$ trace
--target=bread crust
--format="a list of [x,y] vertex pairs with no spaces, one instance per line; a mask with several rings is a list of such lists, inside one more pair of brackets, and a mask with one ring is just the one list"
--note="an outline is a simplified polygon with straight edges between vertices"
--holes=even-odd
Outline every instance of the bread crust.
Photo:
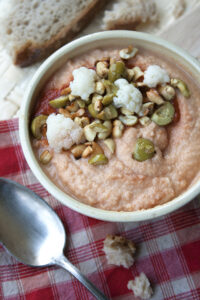
[[99,11],[107,1],[105,0],[95,0],[75,18],[71,24],[65,27],[49,40],[42,44],[34,43],[30,40],[26,42],[23,46],[18,49],[14,49],[13,61],[15,65],[19,65],[21,67],[26,67],[47,57],[56,50],[63,45],[68,42],[82,29],[88,24],[93,17],[95,13],[98,13]]
[[118,20],[110,22],[109,21],[106,27],[106,30],[134,30],[137,26],[138,25],[142,22],[141,18],[140,20],[128,21],[130,22],[122,20]]

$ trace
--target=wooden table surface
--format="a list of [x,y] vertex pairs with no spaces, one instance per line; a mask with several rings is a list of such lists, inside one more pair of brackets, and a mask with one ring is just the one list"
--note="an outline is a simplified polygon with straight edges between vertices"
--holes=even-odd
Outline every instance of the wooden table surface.
[[[172,6],[176,0],[155,0],[156,2],[159,14],[159,23],[140,26],[139,30],[152,33],[160,36],[184,48],[196,57],[200,57],[200,0],[186,0],[187,4],[186,10],[182,17],[176,20],[172,15]],[[23,97],[24,92],[35,72],[39,68],[40,63],[34,65],[30,67],[21,69],[13,65],[11,60],[5,49],[0,44],[0,120],[5,120],[18,116]],[[92,22],[79,36],[83,36],[83,35],[101,30],[101,20],[102,16],[100,15],[95,18]],[[0,6],[2,1],[0,0]]]

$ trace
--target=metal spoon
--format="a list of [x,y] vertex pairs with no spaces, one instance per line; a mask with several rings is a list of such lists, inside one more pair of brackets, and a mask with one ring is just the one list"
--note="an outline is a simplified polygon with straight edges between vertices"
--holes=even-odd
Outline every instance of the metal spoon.
[[75,277],[99,300],[106,300],[107,298],[73,265],[68,260],[63,254],[63,250],[65,246],[66,240],[65,230],[61,221],[57,215],[45,201],[29,189],[17,183],[7,179],[0,178],[0,240],[10,253],[14,255],[20,262],[32,266],[47,266],[53,264],[58,265],[70,272]]

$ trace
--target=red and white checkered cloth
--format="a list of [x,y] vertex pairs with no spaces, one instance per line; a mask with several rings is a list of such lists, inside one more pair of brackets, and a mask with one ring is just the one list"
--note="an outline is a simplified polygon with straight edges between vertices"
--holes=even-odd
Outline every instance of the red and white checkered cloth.
[[[120,300],[124,299],[129,300],[137,299],[127,288],[127,282],[143,271],[151,281],[154,292],[153,300],[181,300],[200,299],[200,202],[198,198],[183,208],[171,214],[153,221],[138,223],[112,223],[99,221],[79,214],[64,206],[52,197],[40,184],[32,174],[24,158],[21,148],[18,133],[18,119],[0,122],[0,176],[12,179],[28,187],[45,199],[54,209],[64,223],[69,239],[69,246],[66,252],[68,258],[74,264],[110,299]],[[48,300],[52,299],[67,300],[95,299],[84,287],[67,272],[59,267],[39,268],[33,268],[22,264],[17,261],[0,246],[0,299],[11,300]],[[135,242],[137,247],[136,262],[130,269],[108,265],[102,248],[104,239],[107,234],[120,234]]]

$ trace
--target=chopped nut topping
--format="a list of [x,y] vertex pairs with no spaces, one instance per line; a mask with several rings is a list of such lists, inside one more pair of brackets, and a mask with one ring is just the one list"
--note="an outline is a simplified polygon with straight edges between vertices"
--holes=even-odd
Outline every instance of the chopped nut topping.
[[129,82],[134,78],[135,74],[134,70],[132,69],[127,69],[127,78]]
[[111,152],[113,154],[115,152],[116,144],[115,146],[115,141],[113,139],[109,138],[109,139],[104,140],[104,143]]
[[124,128],[124,126],[120,120],[115,120],[113,123],[114,126],[112,132],[114,138],[120,138],[122,136]]
[[64,96],[61,96],[57,98],[50,101],[49,100],[49,105],[54,108],[60,108],[65,107],[68,101],[69,101],[69,97],[66,95],[62,95]]
[[86,125],[84,128],[84,134],[86,139],[91,142],[92,140],[93,142],[96,136],[96,132],[89,126],[91,125]]
[[79,117],[83,116],[85,113],[85,109],[82,108],[80,109],[74,113],[72,114],[72,118]]
[[85,108],[86,102],[82,100],[77,100],[77,102],[80,108]]
[[86,148],[86,145],[82,144],[80,145],[76,145],[71,148],[71,152],[75,158],[79,158],[81,157],[83,153]]
[[96,95],[93,96],[92,100],[93,106],[94,104],[94,109],[96,112],[100,112],[102,110],[103,106],[102,102],[103,98],[101,95],[96,94]]
[[168,101],[172,100],[175,96],[175,90],[172,86],[168,85],[164,85],[166,86],[160,86],[158,90],[160,94],[164,97],[164,99]]
[[59,109],[58,110],[59,113],[64,115],[64,116],[68,118],[72,118],[72,116],[68,110],[61,108]]
[[146,94],[148,99],[152,102],[158,104],[156,105],[160,105],[164,103],[164,101],[162,97],[161,97],[157,91],[158,90],[152,89],[150,89]]
[[108,67],[108,63],[105,61],[101,61],[97,63],[96,68],[96,72],[98,76],[102,78],[107,77],[109,71]]
[[116,59],[111,57],[110,60],[110,65],[116,63]]
[[144,116],[148,116],[147,115],[152,113],[153,112],[154,104],[153,102],[147,102],[143,104],[142,109],[142,113]]
[[87,146],[84,150],[82,154],[82,157],[85,158],[86,158],[93,153],[93,148],[91,146]]
[[119,116],[120,121],[125,125],[127,126],[131,126],[135,125],[138,121],[138,117],[134,116],[126,115],[128,116]]
[[104,152],[100,145],[98,143],[94,142],[92,142],[93,155],[94,153],[95,155],[98,154],[103,154]]
[[71,93],[71,88],[70,87],[66,87],[68,88],[64,88],[61,92],[61,95],[67,95]]
[[74,101],[77,97],[71,94],[69,96],[69,100],[72,101]]
[[133,84],[135,85],[134,86],[138,88],[147,88],[147,85],[143,82],[137,82]]
[[71,113],[66,109],[61,108],[57,111],[59,111],[59,113],[64,115],[65,117],[73,119],[77,117],[80,117],[84,115],[85,113],[85,109],[80,109],[76,112],[75,113]]
[[46,165],[47,164],[51,161],[52,157],[51,153],[47,150],[45,150],[40,156],[40,161],[41,163]]
[[81,127],[84,128],[85,126],[90,124],[89,118],[87,117],[75,117],[74,121]]
[[108,162],[108,161],[107,157],[103,154],[98,154],[93,156],[89,159],[88,163],[94,165],[98,165],[107,164]]
[[108,94],[103,97],[102,103],[103,105],[107,105],[111,104],[113,100],[114,94],[110,93],[112,94]]
[[126,60],[132,58],[138,53],[138,49],[137,48],[133,48],[133,46],[128,46],[130,47],[120,50],[119,54],[121,58]]
[[[59,117],[72,119],[76,124],[76,129],[81,131],[88,143],[80,144],[86,140],[79,140],[76,145],[71,148],[71,152],[75,158],[89,158],[88,162],[93,165],[106,164],[108,160],[98,142],[100,139],[113,154],[115,150],[115,141],[111,138],[120,138],[125,130],[125,126],[134,126],[138,123],[143,126],[148,126],[152,121],[159,126],[166,126],[172,123],[176,111],[172,100],[176,97],[176,87],[184,97],[189,98],[190,92],[186,84],[183,80],[175,78],[170,78],[166,70],[157,65],[149,65],[143,73],[140,67],[136,65],[129,69],[127,66],[127,60],[134,57],[139,50],[130,45],[128,48],[120,50],[119,55],[121,59],[106,57],[96,61],[95,66],[97,70],[92,70],[85,67],[81,67],[73,72],[73,76],[76,72],[76,82],[71,82],[69,87],[64,88],[60,92],[61,96],[49,101],[49,105],[55,109],[57,113],[64,115]],[[48,132],[48,126],[43,127],[50,116],[46,115],[39,115],[32,120],[31,127],[32,135],[37,139],[41,139],[43,135],[46,138],[46,129]],[[142,161],[152,158],[155,153],[154,150],[147,158],[146,153],[141,152],[143,146],[149,146],[150,141],[143,139],[139,139],[138,146],[139,151],[143,156],[132,155],[135,160]],[[41,163],[47,164],[52,158],[51,153],[46,149],[40,156]],[[87,77],[92,80],[83,80]],[[70,119],[66,122],[72,122]]]
[[48,115],[40,115],[38,116],[37,116],[32,120],[31,125],[31,131],[33,136],[37,139],[41,139],[42,135],[42,127],[46,124],[47,116]]
[[107,120],[109,121],[105,121],[103,124],[107,129],[107,131],[106,132],[98,133],[98,139],[103,140],[107,138],[112,132],[112,125],[111,121]]
[[98,94],[103,95],[105,91],[105,87],[103,83],[101,81],[97,81],[95,87],[95,92]]
[[139,120],[139,123],[144,126],[148,126],[151,122],[151,119],[149,117],[145,116],[143,118],[142,116]]
[[141,67],[136,67],[138,66],[134,67],[132,70],[134,71],[134,80],[138,80],[140,78],[144,76],[144,72],[139,68]]
[[107,127],[102,124],[101,123],[101,122],[94,121],[94,122],[90,124],[90,128],[94,130],[95,132],[99,133],[103,133],[107,131]]
[[171,81],[171,85],[174,87],[178,88],[180,92],[184,97],[189,98],[190,96],[190,92],[188,88],[186,83],[182,80],[174,78],[172,78]]
[[70,104],[72,105],[68,105],[66,108],[68,111],[73,112],[77,112],[79,108],[79,107],[78,103],[75,101]]
[[121,113],[127,116],[131,115],[135,114],[134,113],[123,107],[120,108]]

